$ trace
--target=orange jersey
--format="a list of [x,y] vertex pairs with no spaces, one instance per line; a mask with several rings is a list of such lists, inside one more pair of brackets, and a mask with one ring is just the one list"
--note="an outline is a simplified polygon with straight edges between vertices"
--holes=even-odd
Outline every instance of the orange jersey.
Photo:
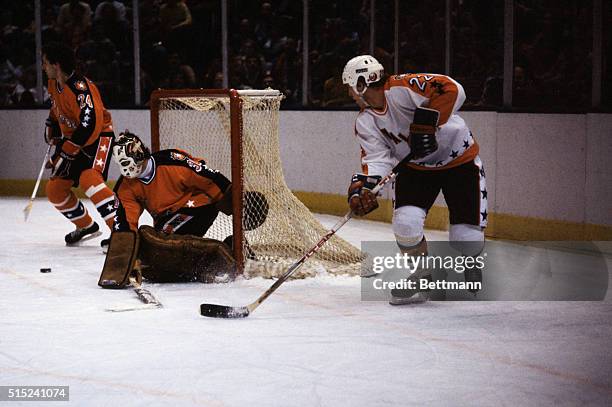
[[114,190],[119,202],[114,230],[137,230],[139,217],[145,209],[149,212],[155,221],[162,216],[182,210],[188,211],[192,208],[197,208],[217,202],[222,198],[223,194],[232,183],[221,173],[208,167],[202,159],[196,158],[181,150],[172,149],[159,151],[152,155],[141,178],[130,178],[120,177]]
[[110,113],[105,108],[96,85],[85,77],[73,73],[67,80],[64,86],[61,90],[56,80],[52,79],[47,83],[51,101],[50,118],[54,121],[58,122],[64,138],[70,141],[72,153],[76,153],[80,148],[90,145],[96,142],[101,132],[112,132],[112,121]]

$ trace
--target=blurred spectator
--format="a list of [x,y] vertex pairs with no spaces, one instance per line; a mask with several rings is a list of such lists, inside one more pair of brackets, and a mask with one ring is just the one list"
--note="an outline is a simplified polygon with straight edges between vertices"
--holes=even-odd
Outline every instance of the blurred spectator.
[[122,14],[125,15],[125,7],[121,10],[114,3],[124,6],[120,3],[115,1],[104,1],[98,5],[94,19],[92,31],[99,31],[98,35],[103,36],[111,40],[117,49],[123,53],[127,53],[131,44],[130,37],[130,28],[128,22]]
[[286,96],[286,105],[297,105],[301,103],[299,93],[301,89],[300,83],[301,69],[301,60],[298,52],[296,40],[292,38],[288,38],[285,44],[283,52],[279,55],[274,68],[274,75],[280,88],[279,90]]
[[269,89],[267,88],[273,89],[277,89],[277,86],[271,71],[266,71],[264,76],[263,78],[262,85],[263,89]]
[[46,86],[43,86],[43,100],[38,100],[36,88],[36,66],[31,66],[24,70],[21,82],[16,85],[11,96],[11,103],[17,106],[28,107],[32,107],[47,101],[49,97]]
[[92,12],[88,3],[84,1],[75,0],[71,0],[60,7],[56,23],[56,29],[60,37],[65,44],[69,44],[75,48],[80,44],[87,39],[91,25],[91,16]]
[[269,41],[272,34],[272,30],[276,24],[275,21],[272,6],[269,2],[263,2],[261,5],[259,15],[255,18],[254,36],[256,40],[260,46],[264,46],[265,43]]
[[222,72],[219,71],[214,74],[214,77],[210,87],[212,89],[222,89],[224,88],[223,83],[224,77]]
[[191,25],[192,21],[191,15],[188,7],[182,0],[165,0],[159,10],[159,17],[162,30],[167,33],[186,26]]
[[162,81],[161,87],[167,89],[171,89],[194,88],[196,83],[196,78],[195,73],[191,66],[182,62],[178,53],[174,52],[168,56],[166,76],[166,80]]
[[244,71],[242,79],[243,81],[242,86],[246,88],[247,87],[254,89],[260,89],[263,85],[264,68],[262,65],[261,59],[254,55],[253,55],[246,58],[244,66]]
[[254,34],[252,30],[250,20],[246,18],[241,19],[237,30],[231,34],[231,48],[233,52],[244,53],[240,50],[246,42],[254,42]]
[[122,89],[121,82],[120,65],[116,48],[112,41],[106,37],[100,32],[95,32],[94,37],[77,50],[77,56],[81,73],[94,81],[105,100],[110,104],[116,104],[120,102]]
[[162,37],[162,41],[167,48],[182,54],[186,53],[185,49],[189,47],[192,40],[190,37],[190,28],[192,24],[192,19],[190,11],[187,5],[182,0],[165,0],[159,10],[159,18]]
[[228,80],[230,88],[235,88],[240,89],[242,82],[242,75],[244,71],[244,57],[240,55],[236,55],[231,58],[230,63],[228,68],[229,72],[229,76]]
[[117,19],[122,20],[126,20],[126,9],[122,2],[115,0],[104,0],[98,4],[95,10],[94,17],[94,21],[101,18],[107,12],[103,9],[108,6],[112,7],[117,13]]
[[334,64],[332,64],[333,75],[324,82],[324,88],[323,99],[321,107],[351,107],[354,103],[353,99],[349,96],[347,86],[342,83],[342,74],[343,66],[337,59]]

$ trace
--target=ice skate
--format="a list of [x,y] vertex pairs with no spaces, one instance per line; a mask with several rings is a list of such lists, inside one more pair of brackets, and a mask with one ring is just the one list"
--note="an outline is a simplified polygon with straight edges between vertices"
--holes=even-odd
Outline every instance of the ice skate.
[[431,282],[432,278],[430,270],[421,269],[412,274],[408,279],[410,281],[417,281],[417,287],[413,289],[391,289],[391,298],[389,301],[389,305],[405,305],[423,303],[429,300],[430,296],[429,289],[423,290],[418,288],[419,279],[426,279]]
[[67,234],[65,238],[66,245],[70,246],[77,245],[83,242],[101,235],[103,233],[99,230],[99,226],[95,221],[91,226],[83,228],[79,228]]

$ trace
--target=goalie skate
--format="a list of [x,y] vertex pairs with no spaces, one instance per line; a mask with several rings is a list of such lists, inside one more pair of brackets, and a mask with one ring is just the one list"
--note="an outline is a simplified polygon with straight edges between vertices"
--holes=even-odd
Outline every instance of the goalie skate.
[[80,244],[83,242],[99,236],[103,233],[99,230],[99,226],[95,221],[91,226],[84,228],[79,228],[69,233],[65,237],[65,241],[67,246],[75,246]]

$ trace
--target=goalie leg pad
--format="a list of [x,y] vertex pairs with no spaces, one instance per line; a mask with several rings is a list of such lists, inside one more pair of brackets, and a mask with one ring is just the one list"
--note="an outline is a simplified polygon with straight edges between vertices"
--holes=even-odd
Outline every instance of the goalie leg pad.
[[133,269],[136,259],[136,254],[138,253],[139,241],[138,234],[130,230],[128,231],[114,232],[111,236],[110,243],[102,272],[99,280],[98,285],[104,288],[122,288],[126,286],[129,281],[129,276]]
[[194,282],[211,283],[215,281],[215,276],[227,275],[234,276],[236,268],[236,263],[227,245],[219,241],[190,235],[168,235],[157,231],[152,227],[144,225],[139,228],[140,240],[140,247],[138,256],[141,262],[141,271],[144,278],[154,282]]

